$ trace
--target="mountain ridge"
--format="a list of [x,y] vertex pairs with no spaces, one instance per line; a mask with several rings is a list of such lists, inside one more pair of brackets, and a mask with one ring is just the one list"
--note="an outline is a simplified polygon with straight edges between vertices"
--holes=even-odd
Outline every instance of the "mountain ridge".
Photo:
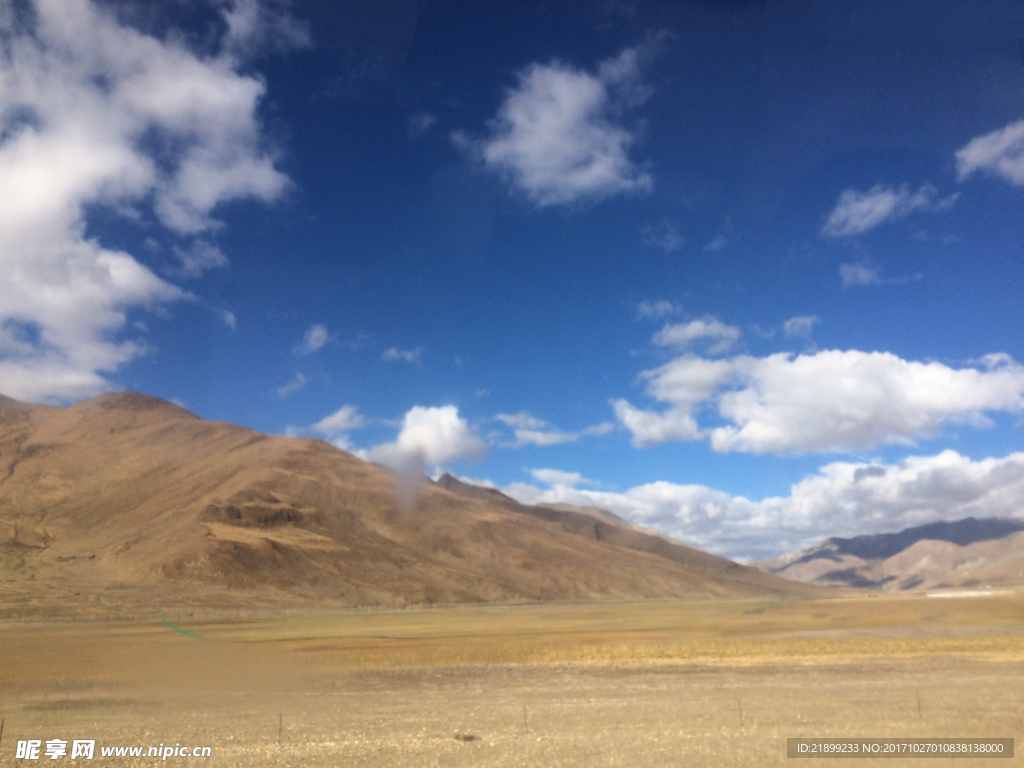
[[[428,482],[421,485],[414,515],[400,512],[390,474],[316,438],[278,438],[228,423],[207,421],[171,403],[135,393],[109,393],[67,408],[0,402],[0,616],[59,615],[81,611],[103,616],[167,602],[183,606],[326,605],[356,607],[495,601],[802,596],[816,591],[696,550],[626,546],[637,534],[584,515],[548,510],[537,515],[453,493]],[[603,533],[626,541],[601,540]]]
[[748,563],[764,570],[802,583],[893,591],[947,588],[1002,587],[1024,585],[1024,519],[968,517],[958,521],[932,523],[913,527],[894,533],[864,535],[850,538],[832,537],[808,548],[777,557]]

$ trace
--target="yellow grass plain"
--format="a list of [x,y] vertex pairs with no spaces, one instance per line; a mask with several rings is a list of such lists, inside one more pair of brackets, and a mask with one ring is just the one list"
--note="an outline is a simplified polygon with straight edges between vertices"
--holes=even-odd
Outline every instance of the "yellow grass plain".
[[[211,758],[168,758],[167,763],[219,766],[786,766],[786,737],[1012,737],[1024,730],[1024,593],[949,599],[913,595],[790,601],[673,601],[489,606],[278,616],[165,617],[190,637],[163,623],[7,623],[0,627],[0,716],[5,724],[0,750],[0,765],[13,765],[17,739],[96,739],[98,745],[210,745]],[[970,766],[980,759],[929,758],[924,760],[854,760],[856,764]],[[158,758],[98,758],[94,765],[152,765]]]

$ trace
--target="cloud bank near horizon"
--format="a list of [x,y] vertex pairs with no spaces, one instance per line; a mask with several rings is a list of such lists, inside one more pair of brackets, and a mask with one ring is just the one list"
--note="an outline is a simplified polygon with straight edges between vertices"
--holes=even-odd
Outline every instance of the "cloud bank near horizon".
[[563,503],[604,508],[635,524],[659,531],[702,549],[730,558],[760,559],[803,548],[831,536],[847,537],[898,530],[937,521],[955,521],[969,516],[1024,518],[1024,510],[1018,501],[1024,497],[1024,452],[975,461],[950,449],[933,456],[909,456],[895,465],[872,462],[832,462],[792,486],[789,495],[755,501],[701,485],[684,485],[663,481],[648,483],[620,492],[575,487],[589,482],[578,473],[552,469],[532,469],[531,477],[549,487],[518,483],[496,488],[525,504]]

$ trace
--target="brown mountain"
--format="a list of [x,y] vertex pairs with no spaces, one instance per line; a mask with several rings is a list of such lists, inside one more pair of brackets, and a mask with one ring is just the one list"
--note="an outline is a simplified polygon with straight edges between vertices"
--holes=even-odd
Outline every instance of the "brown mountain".
[[968,587],[1004,587],[1024,585],[1024,520],[967,518],[956,522],[942,522],[906,529],[898,533],[829,539],[814,547],[750,564],[784,577],[810,584],[878,589],[887,591]]
[[422,484],[415,513],[399,513],[389,473],[319,440],[267,436],[236,425],[206,421],[173,404],[136,393],[105,394],[68,408],[22,404],[7,398],[0,399],[0,616],[155,613],[168,606],[202,609],[397,605],[489,601],[796,595],[815,590],[583,512],[525,508],[507,497],[453,492],[432,483]]
[[565,504],[549,505],[525,505],[496,490],[465,483],[446,473],[436,481],[439,486],[453,493],[470,498],[484,499],[509,511],[557,524],[565,531],[580,536],[635,551],[648,553],[703,572],[743,580],[751,574],[735,562],[715,556],[658,533],[631,524],[608,511],[597,507],[577,507]]

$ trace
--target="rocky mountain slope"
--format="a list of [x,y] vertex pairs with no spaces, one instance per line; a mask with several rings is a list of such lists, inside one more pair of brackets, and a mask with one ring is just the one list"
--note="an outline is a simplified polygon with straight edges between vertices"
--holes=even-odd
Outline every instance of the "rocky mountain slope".
[[374,606],[491,601],[730,597],[807,594],[814,590],[632,528],[564,510],[525,511],[511,499],[455,493],[432,483],[421,484],[416,511],[404,515],[397,509],[394,485],[388,472],[318,440],[267,436],[236,425],[206,421],[170,403],[139,394],[113,392],[67,408],[22,404],[6,398],[0,400],[0,616],[127,615],[158,612],[169,606],[199,610],[347,606]]
[[1024,585],[1024,520],[967,518],[956,522],[931,524],[907,529],[898,533],[861,536],[847,539],[831,538],[813,547],[771,559],[750,563],[769,572],[800,582],[825,586],[843,586],[891,591],[915,589],[1001,587]]

